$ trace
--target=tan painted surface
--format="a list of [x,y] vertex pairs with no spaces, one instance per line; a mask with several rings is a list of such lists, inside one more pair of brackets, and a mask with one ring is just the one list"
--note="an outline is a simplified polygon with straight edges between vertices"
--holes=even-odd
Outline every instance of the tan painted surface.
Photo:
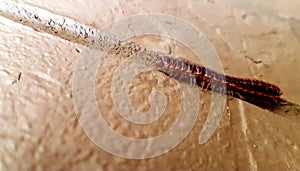
[[[0,170],[180,170],[300,170],[300,124],[294,119],[282,117],[235,99],[228,100],[227,107],[220,124],[210,140],[203,145],[198,145],[198,137],[206,118],[209,108],[210,92],[202,92],[201,111],[194,127],[188,137],[179,145],[164,155],[154,158],[142,160],[135,160],[116,157],[105,152],[92,143],[80,127],[74,111],[72,97],[72,76],[79,55],[75,48],[82,48],[81,45],[73,44],[50,35],[38,32],[0,17],[0,155]],[[203,31],[219,53],[224,69],[227,74],[243,77],[253,77],[266,80],[280,86],[284,93],[283,97],[296,103],[300,103],[299,75],[300,56],[300,37],[296,30],[300,14],[295,0],[290,0],[281,5],[278,1],[267,3],[257,0],[253,4],[247,1],[234,1],[218,2],[213,0],[196,2],[172,1],[95,1],[61,1],[57,0],[37,1],[24,0],[26,3],[46,9],[58,14],[67,16],[89,25],[100,28],[125,16],[148,12],[169,14],[182,18]],[[96,94],[99,106],[105,113],[105,118],[115,130],[127,136],[138,138],[143,138],[160,134],[170,127],[177,116],[180,101],[174,81],[160,73],[145,73],[132,80],[130,99],[134,107],[141,112],[150,109],[147,100],[152,87],[156,87],[164,92],[170,102],[164,115],[159,121],[148,126],[135,125],[122,120],[113,106],[110,95],[109,83],[112,79],[113,69],[121,62],[120,58],[111,61],[108,56],[105,67],[98,71],[102,78],[96,80],[98,90]],[[195,59],[188,50],[170,40],[152,37],[145,40],[139,37],[132,40],[148,48],[169,51],[169,46],[175,55]],[[285,18],[282,14],[286,14],[294,19]]]

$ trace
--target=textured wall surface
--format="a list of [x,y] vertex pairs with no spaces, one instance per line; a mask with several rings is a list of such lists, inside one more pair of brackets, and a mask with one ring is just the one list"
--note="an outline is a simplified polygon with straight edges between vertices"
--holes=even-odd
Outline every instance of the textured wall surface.
[[[120,158],[107,153],[96,146],[81,129],[75,113],[72,98],[72,80],[74,70],[79,54],[75,49],[83,49],[81,45],[71,43],[48,34],[42,33],[0,17],[0,170],[180,170],[300,170],[300,123],[298,118],[283,117],[236,99],[228,99],[222,120],[216,131],[208,142],[202,145],[198,144],[198,136],[206,119],[209,108],[210,92],[202,92],[201,111],[191,132],[184,141],[166,154],[151,159],[137,160]],[[183,19],[200,29],[214,45],[221,59],[226,74],[242,77],[258,78],[277,84],[282,90],[284,99],[300,104],[299,74],[300,70],[300,22],[299,1],[291,0],[285,2],[256,0],[251,2],[246,0],[231,0],[219,2],[214,0],[192,1],[138,1],[102,1],[62,0],[24,0],[24,2],[74,19],[99,29],[123,17],[148,12],[169,14]],[[98,74],[96,82],[96,96],[98,104],[110,126],[121,134],[131,137],[140,138],[159,135],[170,127],[178,115],[180,99],[175,81],[158,72],[144,73],[133,79],[130,89],[130,101],[135,109],[146,112],[149,108],[148,97],[153,87],[163,90],[169,102],[163,117],[149,126],[130,124],[119,116],[110,96],[110,84],[114,70],[121,62],[122,57],[112,60],[108,56]],[[194,59],[191,52],[178,43],[165,38],[148,36],[133,38],[132,40],[148,48],[172,52],[176,55]]]

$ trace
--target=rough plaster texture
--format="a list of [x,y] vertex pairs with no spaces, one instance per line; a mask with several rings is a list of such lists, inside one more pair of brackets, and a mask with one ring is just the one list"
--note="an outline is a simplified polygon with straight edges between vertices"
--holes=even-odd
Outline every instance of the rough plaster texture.
[[[285,118],[235,99],[229,99],[221,123],[210,140],[203,145],[198,145],[198,136],[206,119],[209,108],[210,92],[202,92],[201,111],[194,127],[188,137],[178,146],[166,154],[155,158],[140,160],[133,160],[116,157],[105,152],[92,143],[80,127],[73,108],[72,95],[72,75],[79,55],[76,49],[82,49],[81,45],[71,43],[56,37],[42,33],[0,17],[0,155],[0,170],[180,170],[300,170],[300,125],[296,118]],[[281,4],[277,0],[271,3],[258,0],[252,2],[234,0],[218,2],[213,0],[203,1],[88,1],[50,1],[24,0],[24,2],[72,18],[89,25],[100,28],[125,16],[148,12],[170,14],[184,19],[202,30],[213,44],[219,54],[226,73],[237,76],[260,78],[274,83],[281,87],[285,98],[300,104],[299,75],[300,36],[298,31],[300,19],[299,4],[296,0],[290,0]],[[165,92],[169,102],[165,115],[156,123],[145,127],[128,123],[120,118],[112,103],[108,86],[112,78],[112,70],[120,63],[122,58],[110,60],[108,56],[104,65],[99,72],[101,78],[96,81],[98,105],[105,113],[105,118],[115,130],[127,136],[141,138],[158,135],[168,128],[176,118],[180,101],[174,80],[171,80],[161,73],[144,73],[133,80],[130,90],[131,102],[138,111],[145,111],[150,107],[146,100],[153,86]],[[178,56],[195,59],[189,51],[174,41],[154,37],[134,38],[133,40],[148,48],[169,51]]]

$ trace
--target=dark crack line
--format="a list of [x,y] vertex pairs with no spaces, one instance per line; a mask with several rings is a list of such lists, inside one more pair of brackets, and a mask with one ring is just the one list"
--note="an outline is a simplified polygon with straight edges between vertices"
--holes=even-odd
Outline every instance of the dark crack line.
[[258,64],[262,63],[262,60],[256,60],[248,56],[245,56],[245,58],[251,60],[253,63]]

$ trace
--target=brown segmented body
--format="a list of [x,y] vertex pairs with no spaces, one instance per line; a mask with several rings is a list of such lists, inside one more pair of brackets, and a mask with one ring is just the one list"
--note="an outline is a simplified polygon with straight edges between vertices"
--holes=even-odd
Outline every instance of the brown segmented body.
[[179,80],[188,82],[193,85],[197,84],[204,89],[213,91],[221,94],[225,94],[236,97],[244,96],[251,95],[262,96],[270,98],[280,98],[280,95],[282,95],[280,88],[275,85],[261,80],[244,78],[239,78],[218,73],[210,69],[205,68],[204,66],[192,64],[186,61],[179,59],[163,55],[157,55],[156,58],[155,64],[159,69],[161,71],[168,75],[173,77]]

